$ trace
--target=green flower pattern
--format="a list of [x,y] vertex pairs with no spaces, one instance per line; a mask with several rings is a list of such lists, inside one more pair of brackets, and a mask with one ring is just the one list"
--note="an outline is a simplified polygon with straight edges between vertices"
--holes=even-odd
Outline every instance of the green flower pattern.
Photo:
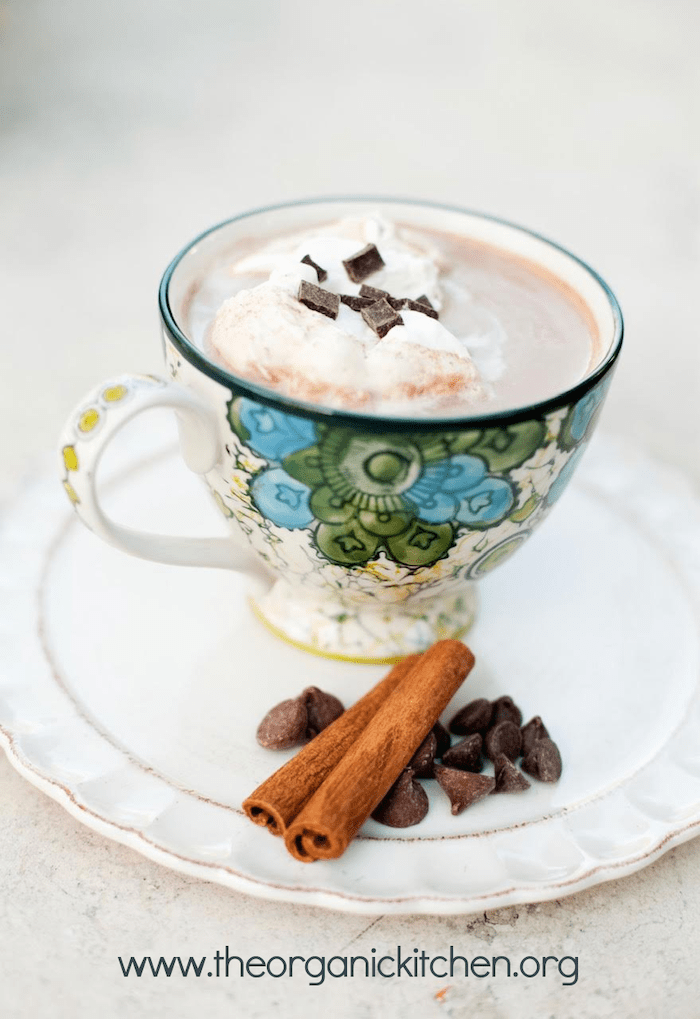
[[370,432],[313,421],[285,413],[244,397],[233,397],[228,406],[229,423],[240,441],[267,464],[250,477],[249,492],[253,505],[267,522],[289,530],[310,529],[313,545],[326,561],[346,567],[361,566],[383,555],[398,564],[411,568],[427,567],[446,557],[459,535],[468,531],[488,531],[517,511],[520,489],[509,472],[525,463],[542,446],[547,428],[541,419],[495,428],[448,432]]

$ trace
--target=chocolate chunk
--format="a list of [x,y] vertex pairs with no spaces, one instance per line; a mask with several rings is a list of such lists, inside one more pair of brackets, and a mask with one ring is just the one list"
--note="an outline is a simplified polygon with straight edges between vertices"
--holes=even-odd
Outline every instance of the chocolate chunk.
[[296,698],[283,701],[271,709],[262,720],[257,730],[257,739],[260,745],[268,749],[282,750],[287,749],[303,742],[307,728],[308,718],[307,709],[301,698]]
[[437,313],[432,307],[405,297],[399,298],[393,296],[387,291],[364,284],[360,286],[360,296],[364,298],[371,298],[376,301],[377,300],[385,299],[395,311],[399,311],[405,308],[420,311],[437,319]]
[[352,295],[346,295],[342,294],[340,298],[341,303],[345,304],[355,311],[360,312],[363,308],[368,307],[376,301],[372,298]]
[[437,746],[436,757],[441,758],[446,751],[451,747],[451,738],[446,728],[438,721],[433,728],[437,741]]
[[302,279],[298,294],[298,300],[311,309],[333,319],[337,318],[340,304],[340,300],[339,296],[306,281]]
[[394,310],[386,299],[382,299],[375,302],[366,308],[362,309],[361,313],[364,320],[375,332],[379,338],[383,338],[394,326],[404,324],[401,316]]
[[522,762],[522,767],[524,771],[543,782],[555,782],[560,778],[562,770],[561,756],[555,743],[547,737],[537,741]]
[[513,762],[519,755],[521,748],[521,738],[520,729],[512,721],[502,721],[488,730],[484,739],[485,754],[493,761],[502,753]]
[[356,283],[360,283],[366,278],[384,267],[385,264],[375,244],[368,244],[366,247],[356,253],[348,259],[343,261],[343,265],[350,279]]
[[495,789],[495,780],[491,777],[472,773],[444,766],[436,762],[435,767],[435,776],[438,782],[449,798],[453,815],[459,814],[467,807],[490,794]]
[[424,789],[415,779],[411,769],[407,767],[372,813],[372,818],[381,823],[392,827],[403,828],[418,824],[427,814],[429,807],[429,799]]
[[492,703],[484,698],[479,698],[470,702],[455,715],[449,725],[450,731],[458,735],[469,735],[476,732],[483,732],[490,726],[492,717]]
[[426,306],[432,310],[435,310],[433,305],[427,295],[423,294],[416,298],[416,303],[422,304],[422,305]]
[[391,303],[391,298],[388,291],[362,284],[360,288],[360,296],[364,298],[370,298],[373,302],[378,300],[385,299],[389,300]]
[[324,282],[327,278],[328,274],[326,270],[313,261],[310,255],[306,254],[300,261],[314,268],[316,272],[318,281],[320,283]]
[[540,740],[545,738],[549,738],[549,733],[544,724],[540,716],[536,715],[521,729],[522,743],[521,753],[526,757],[534,747],[535,743]]
[[530,784],[517,768],[505,755],[501,754],[494,760],[495,772],[495,779],[496,783],[494,793],[509,793],[520,792],[530,788]]
[[464,739],[445,752],[442,759],[445,766],[475,773],[481,772],[483,767],[482,752],[482,736],[478,733],[474,733]]
[[306,734],[307,739],[311,739],[333,722],[345,711],[344,706],[337,697],[313,686],[305,689],[300,698],[305,704],[308,718]]
[[420,300],[404,299],[403,307],[409,310],[416,311],[423,313],[434,319],[438,319],[438,312],[431,306],[425,304]]
[[493,713],[491,725],[495,725],[506,720],[512,722],[519,727],[522,723],[522,713],[510,696],[502,696],[493,702]]
[[417,749],[407,767],[414,772],[415,777],[420,778],[429,778],[433,777],[433,764],[436,756],[437,748],[437,738],[432,729]]

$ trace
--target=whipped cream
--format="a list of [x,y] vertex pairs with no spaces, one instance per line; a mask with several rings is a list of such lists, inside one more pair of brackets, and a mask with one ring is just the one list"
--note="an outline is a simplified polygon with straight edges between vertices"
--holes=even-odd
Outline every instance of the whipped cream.
[[[416,298],[425,294],[438,312],[443,308],[447,295],[440,279],[442,270],[439,252],[378,216],[344,220],[292,237],[279,238],[230,266],[230,275],[244,279],[268,276],[261,284],[240,290],[221,304],[208,334],[208,347],[213,355],[233,372],[292,397],[329,406],[378,413],[427,414],[458,404],[477,405],[489,395],[489,384],[502,371],[498,322],[486,321],[474,336],[459,338],[438,320],[415,310],[401,310],[402,325],[395,325],[382,339],[366,324],[360,313],[341,303],[337,319],[331,319],[299,302],[297,296],[302,278],[336,294],[359,295],[361,285],[351,282],[342,263],[367,244],[375,243],[386,265],[363,281],[398,298]],[[329,273],[320,285],[314,268],[300,261],[307,254]]]

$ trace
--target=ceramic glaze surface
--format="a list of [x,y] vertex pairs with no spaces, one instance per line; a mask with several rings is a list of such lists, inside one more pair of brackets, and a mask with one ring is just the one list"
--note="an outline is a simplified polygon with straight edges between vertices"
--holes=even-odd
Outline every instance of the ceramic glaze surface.
[[[437,639],[462,636],[475,620],[477,595],[472,585],[518,553],[561,495],[583,455],[611,381],[622,342],[622,320],[614,296],[591,269],[549,241],[502,221],[446,207],[386,200],[412,222],[441,222],[465,237],[492,241],[569,290],[588,316],[599,347],[590,372],[569,390],[544,401],[488,414],[434,419],[351,413],[292,399],[232,374],[206,356],[180,326],[205,267],[242,231],[250,243],[258,230],[328,214],[326,206],[361,209],[364,198],[297,203],[258,210],[213,228],[188,245],[166,269],[159,292],[167,377],[123,375],[97,386],[74,411],[60,440],[62,485],[79,517],[94,533],[125,552],[165,564],[229,568],[256,578],[255,611],[275,634],[313,653],[355,661],[386,662],[425,648]],[[94,479],[103,450],[130,417],[163,405],[176,411],[183,459],[206,482],[234,540],[175,538],[123,528],[102,511]],[[291,338],[284,323],[275,328],[274,338],[284,346]],[[571,339],[564,326],[556,338],[563,349]]]
[[[222,389],[217,400],[225,400],[224,459],[206,478],[220,511],[230,519],[280,581],[259,603],[259,610],[273,628],[303,646],[348,657],[389,659],[426,646],[435,638],[462,634],[474,619],[475,601],[469,584],[507,561],[525,542],[563,492],[593,432],[612,376],[611,371],[573,405],[565,405],[541,417],[464,430],[446,426],[412,431],[410,425],[389,431],[379,420],[375,431],[293,414]],[[192,387],[197,385],[197,371],[165,340],[171,378]]]
[[[53,477],[39,480],[12,509],[0,536],[0,562],[5,580],[0,599],[5,637],[0,650],[0,735],[15,766],[87,824],[164,864],[253,894],[358,912],[472,912],[523,901],[554,898],[635,870],[699,829],[700,773],[696,751],[700,734],[700,507],[679,477],[640,456],[597,443],[565,496],[565,506],[507,567],[483,577],[480,615],[468,639],[478,663],[444,717],[474,697],[511,693],[528,717],[539,712],[561,748],[565,772],[557,785],[536,784],[522,796],[492,796],[454,818],[440,789],[426,781],[431,809],[422,824],[399,833],[369,821],[342,860],[310,867],[290,859],[277,841],[241,815],[240,801],[289,755],[266,752],[254,742],[255,727],[269,706],[313,683],[331,690],[349,705],[385,673],[383,667],[323,661],[275,639],[249,613],[245,580],[227,571],[176,569],[128,557],[98,541],[74,519]],[[146,422],[119,438],[118,459],[127,468],[105,487],[105,504],[118,520],[200,534],[223,524],[198,482],[184,468],[174,447],[148,441],[152,422]]]

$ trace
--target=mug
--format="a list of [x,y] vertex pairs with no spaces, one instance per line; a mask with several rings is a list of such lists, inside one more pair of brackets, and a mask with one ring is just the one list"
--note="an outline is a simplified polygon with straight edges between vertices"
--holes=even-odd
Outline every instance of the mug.
[[[83,399],[66,424],[60,446],[62,483],[80,519],[101,538],[128,553],[167,564],[223,568],[243,572],[252,579],[252,610],[273,632],[307,651],[355,661],[390,662],[446,637],[462,636],[476,613],[474,582],[513,556],[558,500],[581,458],[595,426],[621,349],[623,329],[619,304],[605,283],[582,261],[538,235],[497,219],[441,205],[401,200],[352,198],[311,200],[252,211],[214,227],[185,247],[165,270],[159,293],[166,375],[124,375],[100,385]],[[460,417],[411,419],[342,411],[289,398],[232,374],[195,345],[184,327],[189,294],[211,260],[239,239],[298,231],[351,214],[377,213],[410,225],[451,232],[485,242],[535,263],[565,282],[580,297],[596,326],[605,351],[596,367],[575,386],[547,400],[511,410]],[[95,488],[97,461],[117,430],[141,411],[163,406],[175,409],[182,455],[189,469],[201,475],[232,531],[229,538],[174,538],[127,529],[104,515]]]

